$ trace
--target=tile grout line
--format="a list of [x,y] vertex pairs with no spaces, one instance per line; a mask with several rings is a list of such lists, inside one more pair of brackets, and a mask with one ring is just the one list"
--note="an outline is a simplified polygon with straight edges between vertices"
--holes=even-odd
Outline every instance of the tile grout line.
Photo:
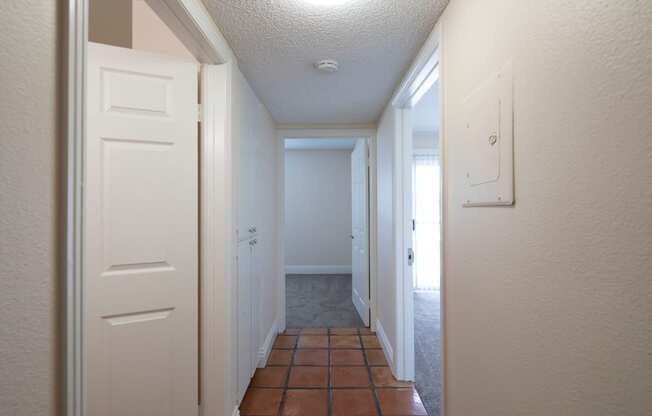
[[333,395],[331,373],[332,369],[331,366],[331,345],[330,340],[331,332],[331,328],[327,328],[327,337],[328,343],[327,356],[328,354],[327,361],[328,365],[327,370],[328,374],[327,393],[327,415],[332,416],[332,401]]
[[294,361],[298,343],[299,341],[299,335],[297,335],[292,352],[290,361],[285,379],[281,400],[278,411],[278,416],[282,416],[287,395],[289,380]]
[[358,328],[358,335],[360,343],[362,348],[362,352],[365,365],[368,374],[370,386],[371,388],[372,398],[374,402],[378,416],[382,416],[382,413],[379,401],[377,397],[375,385],[372,378],[371,369],[368,362],[366,351],[363,341],[362,336]]

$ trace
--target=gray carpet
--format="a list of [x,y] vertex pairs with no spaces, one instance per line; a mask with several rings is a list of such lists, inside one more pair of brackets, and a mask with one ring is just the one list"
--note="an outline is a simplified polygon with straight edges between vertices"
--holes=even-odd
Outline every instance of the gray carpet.
[[430,292],[414,292],[415,346],[415,365],[416,387],[427,411],[429,416],[440,416],[441,390],[441,338],[440,315],[440,305],[439,290]]
[[313,327],[364,327],[363,322],[355,310],[352,300],[352,278],[350,274],[344,275],[286,275],[286,326],[290,328]]

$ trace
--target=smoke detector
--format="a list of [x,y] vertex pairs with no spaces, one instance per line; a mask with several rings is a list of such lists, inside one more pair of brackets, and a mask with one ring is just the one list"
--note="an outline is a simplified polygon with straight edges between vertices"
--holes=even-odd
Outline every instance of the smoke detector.
[[321,71],[329,73],[333,73],[338,71],[339,65],[337,61],[336,60],[328,59],[317,61],[314,65],[315,68]]

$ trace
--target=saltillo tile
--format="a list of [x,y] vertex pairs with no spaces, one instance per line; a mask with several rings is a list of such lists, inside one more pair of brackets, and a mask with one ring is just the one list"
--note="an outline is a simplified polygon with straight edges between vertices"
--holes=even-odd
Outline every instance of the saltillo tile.
[[263,389],[252,388],[248,389],[240,406],[240,416],[276,416],[278,412],[283,395],[283,390],[279,389]]
[[412,388],[405,389],[385,388],[376,389],[376,394],[380,405],[381,411],[384,416],[428,416],[419,395],[416,390]]

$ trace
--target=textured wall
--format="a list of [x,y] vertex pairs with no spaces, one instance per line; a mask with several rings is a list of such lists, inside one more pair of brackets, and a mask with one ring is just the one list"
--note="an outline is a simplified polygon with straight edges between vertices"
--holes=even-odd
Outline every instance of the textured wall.
[[352,249],[350,236],[352,224],[351,165],[351,150],[285,150],[285,266],[347,266],[350,270],[352,262]]
[[57,406],[57,366],[58,358],[57,311],[58,243],[56,223],[58,198],[58,153],[61,147],[57,138],[56,100],[57,96],[57,1],[7,0],[0,2],[0,253],[0,379],[0,414],[7,416],[55,415]]
[[[649,415],[652,404],[652,176],[652,2],[631,0],[589,1],[453,0],[443,15],[443,55],[449,197],[446,245],[446,326],[447,416],[508,415],[638,416]],[[462,208],[464,175],[459,119],[464,97],[511,58],[514,70],[516,205],[510,208]]]
[[131,48],[137,50],[141,50],[153,52],[165,55],[169,55],[196,62],[198,61],[176,36],[172,30],[168,27],[144,0],[133,0],[132,7]]
[[132,48],[132,0],[89,0],[89,41],[127,48]]

